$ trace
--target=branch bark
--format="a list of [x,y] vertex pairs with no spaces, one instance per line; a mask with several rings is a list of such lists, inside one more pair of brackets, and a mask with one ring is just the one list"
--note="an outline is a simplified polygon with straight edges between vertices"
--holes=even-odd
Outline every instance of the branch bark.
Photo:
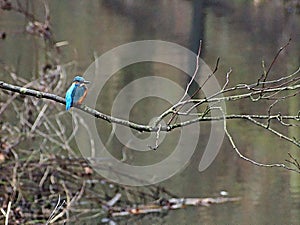
[[[168,132],[174,129],[185,126],[202,121],[214,121],[226,119],[247,119],[254,123],[254,119],[266,119],[271,120],[280,118],[281,119],[289,119],[293,120],[300,121],[300,115],[273,115],[226,115],[223,117],[211,117],[206,115],[207,113],[194,115],[197,117],[196,118],[178,123],[163,126],[159,124],[159,121],[156,121],[153,126],[147,125],[139,124],[126,120],[110,116],[82,104],[83,105],[75,106],[75,107],[97,118],[102,119],[110,123],[120,124],[134,129],[141,132],[151,132],[164,131]],[[24,95],[32,96],[36,98],[47,99],[66,105],[65,98],[53,94],[39,91],[6,83],[0,80],[0,88]],[[261,93],[261,91],[256,91],[243,94],[224,97],[215,98],[197,99],[192,99],[178,103],[172,107],[174,109],[185,104],[190,103],[204,103],[226,101],[232,101],[239,100],[245,98],[250,98]],[[300,89],[300,85],[293,85],[295,86],[281,87],[268,89],[263,92],[267,93],[289,90],[293,90]],[[185,115],[185,113],[180,112],[169,109],[161,114],[158,118],[161,120],[169,114],[175,113],[177,115]],[[288,138],[284,138],[286,139],[300,147],[299,142]],[[268,126],[257,122],[256,124],[268,130]],[[189,115],[193,115],[193,114],[186,113]],[[284,137],[281,134],[280,137]]]

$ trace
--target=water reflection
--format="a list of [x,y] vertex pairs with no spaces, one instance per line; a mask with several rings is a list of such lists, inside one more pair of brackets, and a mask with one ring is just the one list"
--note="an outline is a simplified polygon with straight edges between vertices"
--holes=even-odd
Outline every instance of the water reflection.
[[[269,76],[276,78],[294,71],[300,64],[300,16],[286,11],[279,1],[253,1],[217,1],[183,1],[179,0],[153,1],[94,1],[84,2],[75,0],[71,2],[52,0],[50,4],[52,24],[56,40],[67,40],[70,44],[62,49],[62,61],[66,63],[75,60],[77,66],[72,69],[77,72],[83,72],[94,59],[95,54],[100,55],[121,44],[133,41],[147,39],[159,39],[177,43],[197,52],[200,38],[204,40],[202,56],[209,65],[213,66],[217,57],[221,56],[221,63],[218,74],[220,82],[224,81],[224,74],[233,67],[232,83],[255,81],[262,72],[261,61],[269,65],[277,50],[291,37],[292,41],[287,51],[282,55]],[[291,224],[299,222],[300,196],[299,175],[277,169],[267,169],[255,167],[237,158],[228,142],[224,141],[222,149],[214,163],[203,173],[199,173],[197,168],[205,143],[199,142],[198,149],[189,166],[183,171],[162,184],[180,196],[217,196],[221,190],[227,190],[231,196],[240,196],[244,199],[239,203],[229,203],[208,208],[190,208],[170,213],[162,219],[164,224],[173,224],[175,220],[182,224],[253,224]],[[244,154],[260,161],[283,161],[287,156],[287,151],[299,156],[298,149],[293,148],[270,135],[245,122],[231,122],[230,128]],[[14,30],[8,30],[7,40],[0,40],[1,62],[14,65],[17,71],[27,78],[37,76],[40,66],[36,62],[45,62],[45,58],[38,50],[39,41],[29,41],[25,35],[13,35]],[[184,84],[187,78],[183,79],[180,72],[151,65],[144,64],[119,72],[128,76],[117,76],[102,94],[99,106],[104,112],[109,113],[111,102],[122,87],[134,78],[145,76],[144,72],[165,74],[174,79],[179,83]],[[165,106],[165,102],[158,102],[154,110],[153,103],[145,102],[142,115],[139,110],[132,109],[132,117],[137,121],[145,122]],[[16,30],[22,29],[19,16],[8,16],[3,13],[0,23],[4,30],[11,29],[11,22]],[[246,102],[234,106],[228,105],[229,111],[256,112],[263,110],[260,105],[250,106]],[[299,108],[299,101],[291,100],[288,107],[281,107],[281,111],[297,112]],[[121,157],[120,150],[122,146],[117,141],[112,144],[112,151],[115,157]],[[108,138],[111,127],[103,122],[99,121],[99,126],[104,134]],[[148,157],[158,160],[149,151],[146,157],[138,153],[136,157],[147,162]],[[299,137],[299,128],[289,128],[294,137]],[[143,224],[153,224],[152,220],[147,217],[143,219]],[[201,130],[209,130],[209,125],[205,124],[201,125]],[[207,140],[207,133],[201,133],[200,139]],[[170,152],[159,153],[159,158]],[[69,74],[68,79],[72,79],[73,75]]]

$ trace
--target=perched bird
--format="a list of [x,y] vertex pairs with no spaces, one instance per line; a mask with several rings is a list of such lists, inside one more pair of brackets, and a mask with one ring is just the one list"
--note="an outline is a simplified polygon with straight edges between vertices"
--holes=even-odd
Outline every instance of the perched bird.
[[87,94],[87,89],[88,91],[86,84],[91,82],[85,80],[84,78],[80,76],[76,76],[73,80],[73,82],[69,89],[67,90],[65,98],[66,102],[66,110],[68,111],[72,106],[77,105],[81,105],[84,100]]

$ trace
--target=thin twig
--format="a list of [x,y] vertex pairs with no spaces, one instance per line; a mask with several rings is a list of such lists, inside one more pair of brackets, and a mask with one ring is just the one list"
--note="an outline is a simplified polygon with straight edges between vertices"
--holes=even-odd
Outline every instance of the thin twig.
[[149,145],[148,147],[152,150],[157,150],[157,149],[159,146],[158,142],[159,144],[159,137],[162,125],[161,127],[161,124],[158,125],[158,130],[156,132],[155,144],[154,147],[153,147]]
[[5,218],[5,225],[8,225],[9,223],[9,216],[11,208],[11,205],[12,203],[13,202],[9,201],[6,212],[1,208],[1,211]]
[[[280,48],[277,53],[273,59],[273,60],[268,69],[264,77],[263,81],[264,82],[266,81],[269,74],[272,68],[281,52],[290,44],[291,39],[290,37],[288,41],[284,46],[280,47]],[[263,84],[262,88],[263,87],[264,89],[264,83]]]
[[[300,171],[289,167],[282,163],[275,163],[271,164],[261,163],[247,157],[240,152],[235,143],[232,137],[228,131],[227,128],[227,123],[225,119],[223,121],[223,127],[226,135],[232,147],[240,158],[257,166],[264,167],[279,167],[299,173]],[[223,111],[222,107],[221,109],[220,107],[219,110]]]

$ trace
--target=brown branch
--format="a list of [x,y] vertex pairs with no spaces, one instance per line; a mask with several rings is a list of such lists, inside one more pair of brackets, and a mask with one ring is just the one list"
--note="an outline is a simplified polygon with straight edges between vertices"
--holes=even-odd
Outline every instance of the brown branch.
[[[159,129],[154,127],[154,128],[147,125],[142,125],[138,124],[125,120],[117,118],[115,118],[100,112],[87,106],[83,105],[75,106],[75,107],[97,118],[100,118],[108,122],[127,126],[131,128],[135,129],[139,131],[145,131],[149,132],[156,131]],[[42,98],[52,100],[65,105],[65,99],[57,95],[39,91],[9,84],[2,81],[0,81],[0,88],[18,93],[22,95],[26,95],[31,96],[38,98]]]
[[187,206],[209,206],[213,204],[220,204],[228,202],[233,202],[238,201],[241,199],[238,197],[218,197],[216,198],[178,198],[162,199],[159,201],[150,204],[144,205],[139,205],[135,207],[125,208],[127,209],[119,208],[112,208],[110,214],[110,216],[114,217],[118,217],[132,215],[139,215],[151,213],[160,213],[164,212],[168,210],[174,210],[184,208]]
[[[264,71],[264,72],[258,80],[256,84],[256,86],[260,86],[258,85],[262,84],[262,89],[266,88],[265,87],[265,83],[269,74],[277,59],[282,51],[290,44],[291,38],[290,38],[287,43],[278,50],[270,65],[271,66],[269,66],[267,71]],[[264,62],[263,64],[263,68],[265,68],[264,66]],[[262,78],[263,80],[261,83]]]
[[[269,74],[272,68],[280,54],[290,43],[291,39],[290,37],[288,41],[284,46],[280,47],[280,48],[277,53],[273,59],[273,60],[268,69],[264,77],[263,81],[264,82],[266,81]],[[263,82],[263,88],[264,88],[264,84]]]
[[[205,121],[209,121],[218,119],[220,118],[207,117],[203,116],[201,117],[197,116],[197,118],[186,121],[172,125],[163,126],[159,127],[160,126],[154,124],[153,126],[139,124],[129,121],[107,115],[89,107],[84,105],[75,106],[75,107],[93,116],[104,120],[110,123],[114,123],[130,127],[141,132],[145,131],[146,132],[157,132],[158,130],[163,131],[170,131],[178,127],[186,126],[196,122]],[[56,95],[35,90],[13,85],[0,81],[0,88],[18,93],[24,95],[33,96],[37,98],[43,98],[55,101],[62,104],[65,104],[65,99],[61,97]],[[261,93],[258,91],[252,92],[244,94],[225,97],[221,98],[203,99],[192,99],[177,104],[176,106],[190,102],[194,103],[205,102],[209,102],[230,101],[237,100],[245,98],[253,97],[253,95]],[[288,87],[284,87],[272,89],[265,90],[265,92],[269,92],[300,89],[300,84],[294,86]],[[246,116],[241,115],[239,116],[235,116],[235,118],[242,118]],[[224,118],[233,118],[233,116],[228,115]],[[266,118],[262,114],[261,118]],[[271,115],[267,117],[272,119]]]

